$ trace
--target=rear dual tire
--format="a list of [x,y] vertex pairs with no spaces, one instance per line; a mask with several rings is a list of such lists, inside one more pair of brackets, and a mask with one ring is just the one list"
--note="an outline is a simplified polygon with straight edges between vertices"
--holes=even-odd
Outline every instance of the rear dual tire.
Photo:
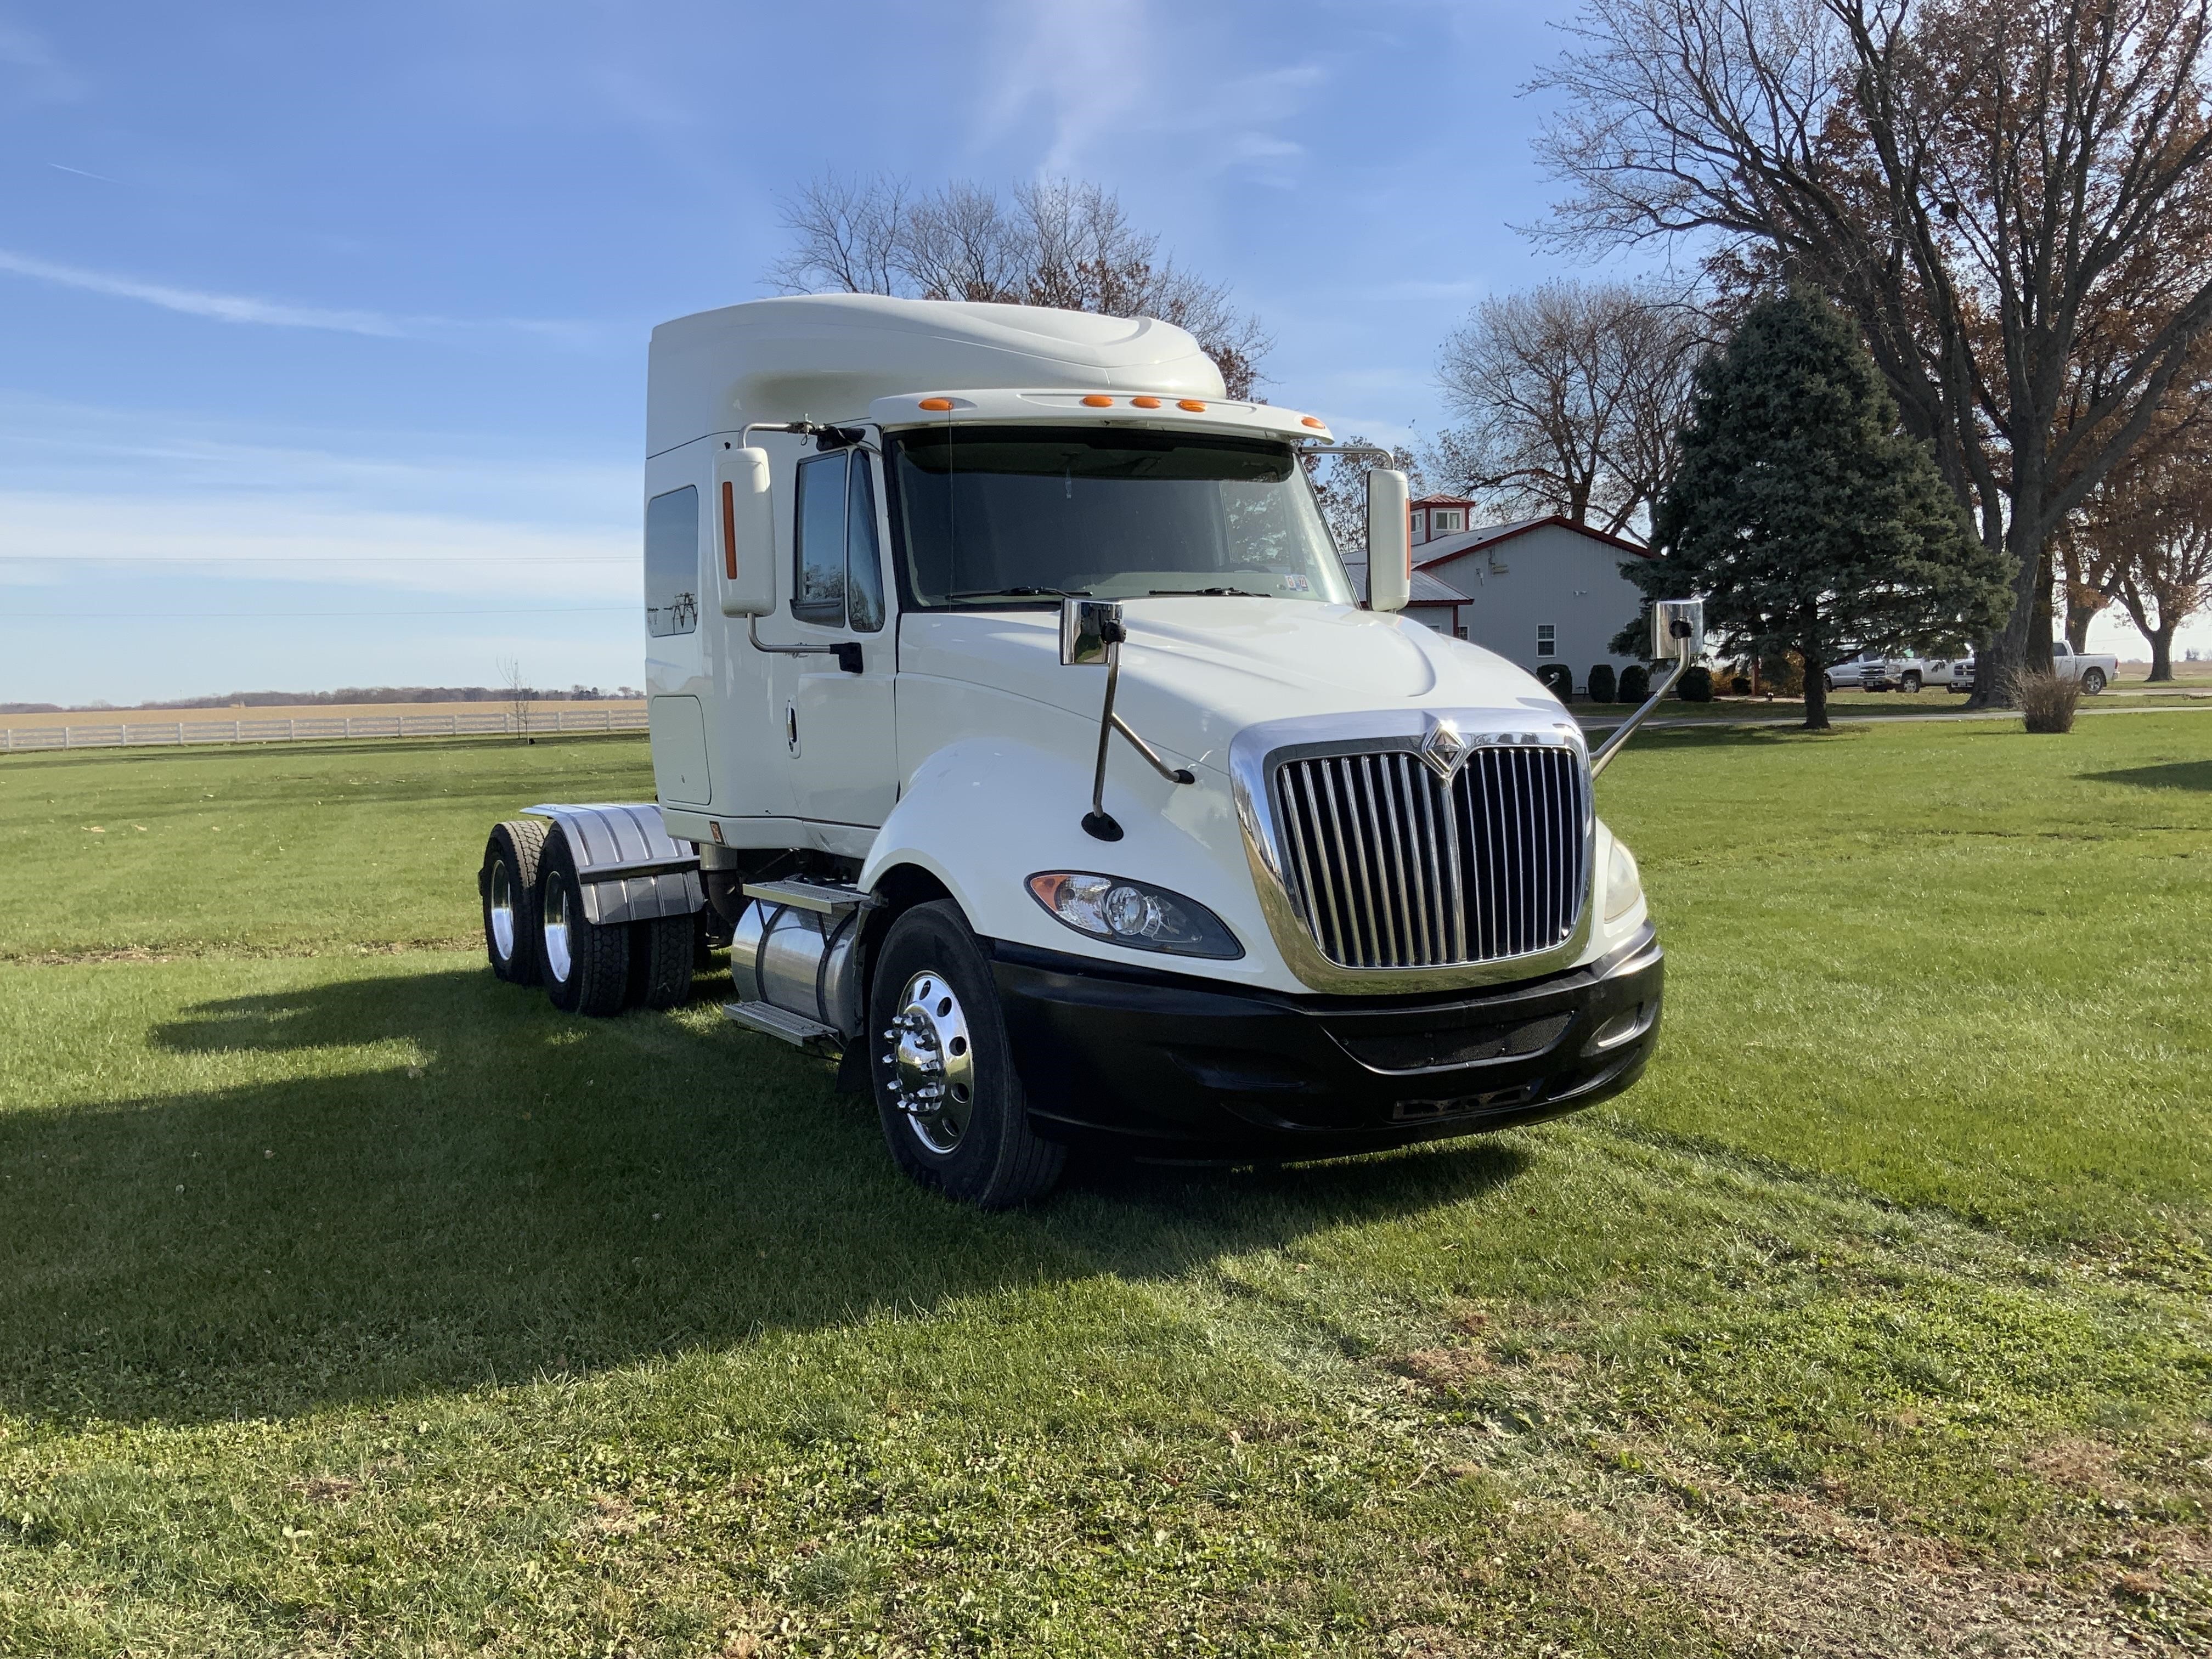
[[547,836],[542,856],[538,906],[539,957],[543,979],[550,1002],[563,1012],[599,1018],[620,1013],[628,1000],[631,963],[630,933],[626,925],[601,926],[588,921],[576,864],[562,831],[556,827]]
[[541,981],[538,908],[541,860],[548,828],[542,820],[507,821],[496,825],[488,842],[479,878],[487,957],[496,977],[508,983],[531,987]]

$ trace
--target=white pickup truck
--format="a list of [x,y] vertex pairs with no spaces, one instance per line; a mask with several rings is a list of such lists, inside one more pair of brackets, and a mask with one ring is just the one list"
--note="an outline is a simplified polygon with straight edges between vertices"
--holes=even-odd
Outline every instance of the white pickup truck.
[[[841,1086],[872,1095],[892,1158],[917,1181],[986,1207],[1026,1201],[1054,1182],[1068,1146],[1090,1141],[1172,1159],[1306,1159],[1504,1127],[1578,1109],[1630,1085],[1657,1041],[1663,965],[1633,857],[1595,815],[1592,781],[1635,720],[1593,753],[1568,711],[1528,672],[1403,617],[1410,554],[1404,474],[1368,474],[1372,608],[1357,604],[1301,462],[1334,447],[1320,417],[1224,396],[1217,370],[1185,331],[1159,322],[1003,306],[831,295],[762,301],[673,320],[652,337],[642,517],[653,804],[539,805],[493,830],[479,879],[491,969],[586,1015],[684,1000],[701,944],[728,946],[736,1023],[839,1060]],[[1687,664],[1700,607],[1658,605],[1654,651]]]
[[[2075,653],[2065,641],[2057,641],[2052,646],[2052,671],[2061,678],[2079,679],[2084,695],[2100,695],[2117,676],[2118,657],[2105,653]],[[1975,673],[1975,659],[1971,656],[1945,665],[1950,672],[1940,681],[1931,674],[1925,683],[1944,684],[1947,690],[1961,693],[1972,691]]]

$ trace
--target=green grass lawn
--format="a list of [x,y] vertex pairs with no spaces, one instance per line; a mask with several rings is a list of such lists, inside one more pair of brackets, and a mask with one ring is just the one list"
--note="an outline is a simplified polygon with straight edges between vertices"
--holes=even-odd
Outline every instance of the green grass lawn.
[[474,945],[474,868],[489,822],[531,800],[649,795],[641,740],[28,756],[0,770],[0,1654],[1018,1653],[1750,1654],[2192,1652],[2212,1644],[2212,721],[2177,713],[2033,739],[2003,724],[1651,733],[1605,775],[1600,806],[1638,851],[1671,956],[1667,1036],[1646,1081],[1606,1108],[1528,1131],[1286,1172],[1089,1169],[1035,1212],[988,1217],[946,1206],[893,1176],[866,1103],[833,1093],[826,1066],[720,1022],[710,998],[676,1014],[579,1023],[490,978]]

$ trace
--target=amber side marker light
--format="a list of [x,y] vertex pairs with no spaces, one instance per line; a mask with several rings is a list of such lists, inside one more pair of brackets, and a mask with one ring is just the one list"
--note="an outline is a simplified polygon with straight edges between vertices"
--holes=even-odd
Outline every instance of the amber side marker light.
[[1130,402],[1133,407],[1149,410],[1155,410],[1162,407],[1162,400],[1157,398],[1146,396],[1138,396],[1131,398]]
[[1178,401],[1177,407],[1184,410],[1194,412],[1205,412],[1207,407],[1204,402],[1194,399],[1183,399]]
[[921,399],[918,406],[922,410],[934,411],[950,411],[954,406],[952,400],[947,398],[933,397]]
[[1303,417],[1303,424],[1307,427],[1316,428],[1325,428],[1325,422],[1317,417],[1310,416]]
[[1099,394],[1091,394],[1084,397],[1081,401],[1085,406],[1101,408],[1112,406],[1113,399],[1109,397]]

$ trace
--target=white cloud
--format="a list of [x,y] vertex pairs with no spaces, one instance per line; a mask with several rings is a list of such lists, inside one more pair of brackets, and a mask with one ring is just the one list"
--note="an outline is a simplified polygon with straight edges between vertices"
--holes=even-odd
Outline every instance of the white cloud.
[[1224,77],[1221,66],[1249,48],[1249,41],[1235,22],[1188,9],[1164,25],[1149,0],[1012,0],[1000,8],[991,35],[1000,43],[982,80],[988,91],[973,139],[979,147],[999,139],[1040,106],[1050,130],[1038,170],[1048,175],[1098,172],[1109,156],[1126,157],[1133,142],[1167,140],[1187,168],[1202,175],[1239,166],[1257,169],[1268,182],[1289,183],[1285,164],[1304,160],[1306,147],[1276,129],[1297,115],[1327,74],[1311,61]]
[[558,319],[494,319],[480,324],[432,316],[398,316],[374,310],[319,307],[175,286],[58,263],[0,249],[0,271],[108,296],[139,301],[173,312],[231,323],[335,331],[378,337],[416,337],[478,327],[514,330],[576,343],[590,338],[595,331],[586,325]]
[[28,105],[71,102],[82,94],[81,82],[70,73],[41,37],[17,24],[0,19],[0,91],[12,92],[16,100]]
[[418,512],[341,509],[276,497],[216,495],[132,497],[15,491],[0,493],[0,586],[17,595],[40,589],[37,610],[77,610],[69,594],[98,595],[98,605],[126,611],[137,608],[118,597],[136,583],[160,581],[166,603],[173,603],[180,578],[208,591],[208,609],[296,608],[301,586],[378,590],[380,607],[402,608],[418,599],[427,610],[468,602],[529,608],[629,602],[639,583],[637,533],[627,527],[547,526]]

